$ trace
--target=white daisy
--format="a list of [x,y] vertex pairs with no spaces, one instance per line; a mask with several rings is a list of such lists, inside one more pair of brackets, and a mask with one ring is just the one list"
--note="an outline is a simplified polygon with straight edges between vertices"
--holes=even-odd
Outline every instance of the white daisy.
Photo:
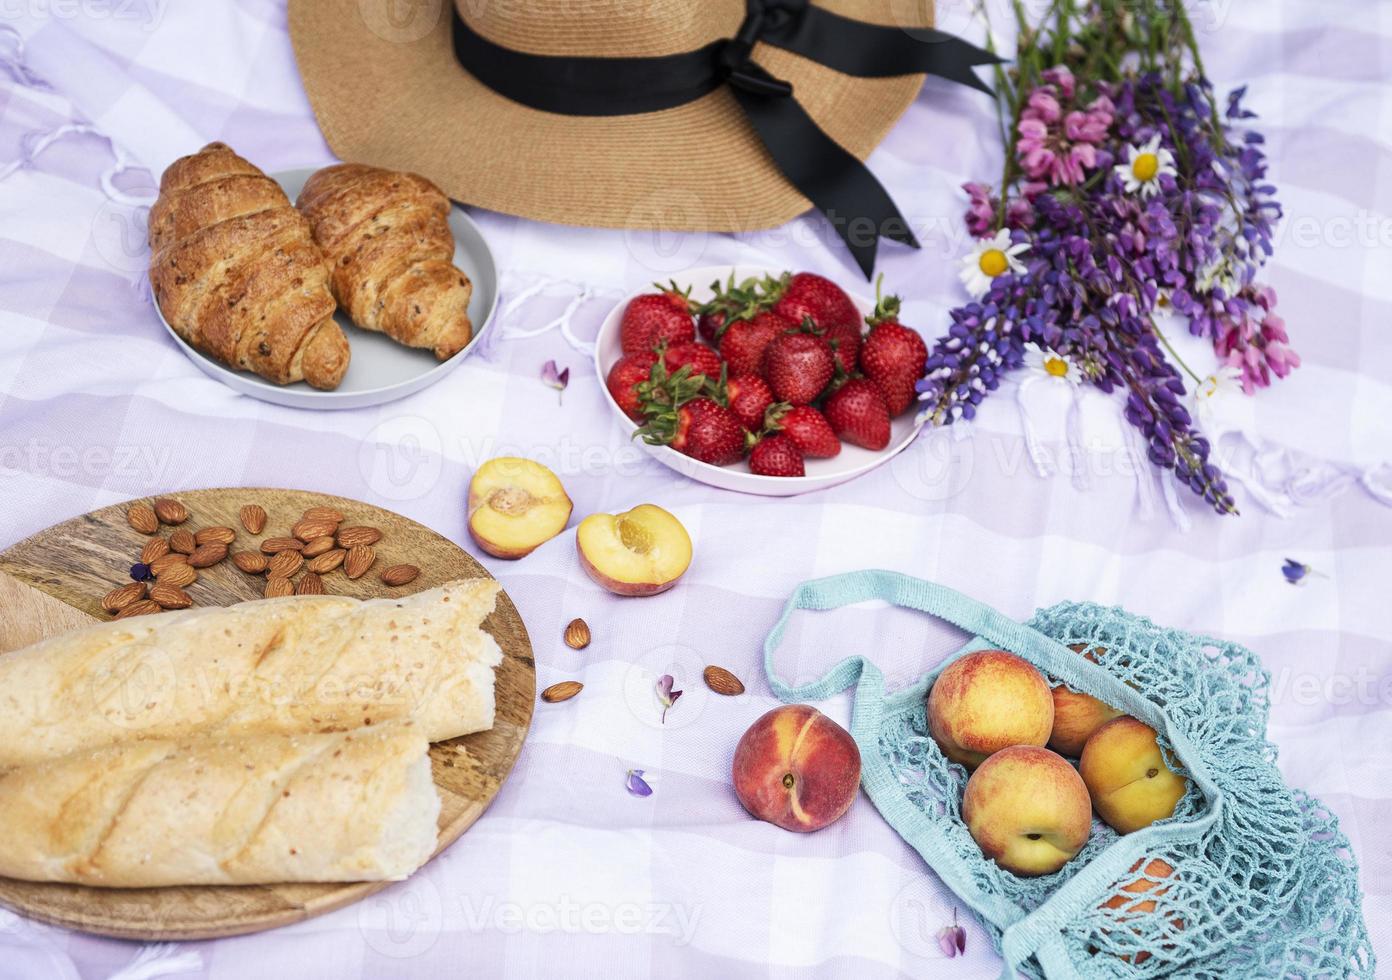
[[1073,386],[1079,385],[1083,379],[1080,369],[1065,356],[1049,348],[1043,348],[1034,343],[1026,343],[1025,348],[1025,365],[1031,370],[1049,379],[1061,380]]
[[988,291],[994,278],[1007,272],[1019,275],[1025,271],[1025,266],[1017,257],[1030,249],[1027,243],[1013,243],[1009,229],[1001,229],[991,238],[979,239],[963,260],[960,278],[972,296],[979,299]]
[[1160,136],[1157,132],[1143,147],[1127,146],[1127,160],[1114,166],[1114,171],[1121,178],[1128,193],[1139,193],[1144,198],[1160,192],[1160,176],[1177,176],[1172,151],[1160,146]]
[[1216,368],[1214,372],[1203,379],[1195,388],[1193,395],[1194,415],[1201,429],[1210,430],[1216,421],[1218,404],[1231,395],[1241,393],[1241,371],[1232,365],[1223,364]]

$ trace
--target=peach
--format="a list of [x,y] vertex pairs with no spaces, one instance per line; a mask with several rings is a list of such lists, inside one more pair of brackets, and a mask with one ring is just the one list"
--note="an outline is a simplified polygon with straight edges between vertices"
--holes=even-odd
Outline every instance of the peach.
[[[1100,907],[1106,909],[1118,909],[1123,911],[1122,920],[1155,913],[1158,903],[1152,898],[1139,898],[1135,896],[1150,894],[1157,898],[1165,895],[1169,890],[1168,886],[1160,885],[1159,881],[1170,878],[1174,872],[1174,867],[1159,857],[1147,860],[1139,859],[1129,869],[1133,874],[1141,870],[1142,864],[1146,865],[1142,876],[1121,887],[1121,891],[1104,901]],[[1145,951],[1138,951],[1133,958],[1137,966],[1149,959],[1151,954]],[[1183,929],[1183,919],[1176,918],[1170,921],[1176,929]],[[1132,955],[1121,955],[1123,961],[1132,962]]]
[[1187,780],[1173,772],[1167,765],[1153,729],[1133,717],[1121,716],[1103,725],[1086,742],[1079,763],[1079,771],[1088,788],[1098,815],[1119,833],[1126,834],[1145,827],[1172,814],[1187,788]]
[[672,587],[688,568],[692,559],[692,542],[684,527],[675,516],[654,504],[643,504],[621,514],[595,514],[584,519],[577,529],[576,542],[582,567],[595,582],[613,593],[624,596],[646,596],[660,593]]
[[969,653],[948,666],[937,678],[929,694],[927,706],[930,732],[948,759],[973,769],[993,753],[1013,745],[1043,746],[1048,741],[1054,722],[1054,707],[1050,689],[1042,674],[1024,659],[999,649]]
[[773,709],[754,722],[741,738],[734,753],[733,780],[737,798],[753,816],[789,831],[808,832],[819,830],[840,818],[850,808],[858,790],[861,768],[860,752],[853,738],[845,729],[809,705],[791,705]]
[[962,817],[984,855],[1006,870],[1021,876],[1038,876],[1058,871],[1081,850],[1088,838],[1091,826],[1091,805],[1085,785],[1073,767],[1058,754],[1036,745],[1018,745],[1001,749],[982,762],[969,779],[963,798]]
[[[1054,724],[1047,746],[1062,754],[1077,758],[1090,735],[1108,721],[1123,713],[1092,696],[1070,690],[1064,685],[1052,687],[1054,706]],[[1081,645],[1074,645],[1070,647],[1074,652],[1083,653],[1085,648]],[[1095,655],[1090,651],[1085,654],[1086,659],[1095,663]]]
[[497,457],[481,465],[471,479],[468,498],[468,527],[471,537],[481,549],[493,556],[506,559],[519,559],[563,531],[572,511],[572,503],[557,476],[549,468],[531,460],[515,457]]

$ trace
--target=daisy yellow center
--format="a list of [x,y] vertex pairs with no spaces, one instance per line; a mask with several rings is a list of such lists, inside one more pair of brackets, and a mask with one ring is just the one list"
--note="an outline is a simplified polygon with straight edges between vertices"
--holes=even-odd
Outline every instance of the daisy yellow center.
[[1051,376],[1062,378],[1067,376],[1068,372],[1068,364],[1064,359],[1057,357],[1050,357],[1045,359],[1044,364],[1044,371]]
[[1138,155],[1132,162],[1132,171],[1137,180],[1148,182],[1154,179],[1159,169],[1159,159],[1156,153],[1145,152]]
[[983,252],[979,260],[979,268],[986,276],[994,278],[1004,273],[1008,267],[1008,260],[1006,255],[1002,250],[993,248]]

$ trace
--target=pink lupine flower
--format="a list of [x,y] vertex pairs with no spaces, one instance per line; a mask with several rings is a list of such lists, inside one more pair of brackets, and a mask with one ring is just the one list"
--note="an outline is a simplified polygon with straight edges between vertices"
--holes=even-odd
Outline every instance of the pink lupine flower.
[[1045,83],[1056,87],[1065,100],[1071,100],[1075,94],[1076,86],[1075,79],[1070,69],[1065,66],[1059,65],[1042,71],[1042,78]]
[[1076,92],[1073,78],[1066,68],[1059,67],[1044,73],[1048,81],[1030,93],[1017,127],[1020,138],[1017,147],[1018,158],[1028,178],[1033,181],[1047,180],[1049,184],[1074,186],[1082,182],[1087,171],[1098,166],[1097,146],[1104,142],[1113,123],[1115,107],[1107,96],[1100,96],[1084,107],[1065,110],[1063,103],[1069,103]]
[[970,234],[978,238],[991,236],[994,231],[995,211],[990,193],[990,188],[983,184],[975,182],[970,182],[962,185],[962,189],[967,192],[969,204],[964,218]]
[[1259,387],[1269,387],[1272,374],[1282,379],[1301,364],[1301,358],[1290,346],[1283,318],[1274,312],[1276,297],[1274,290],[1267,285],[1243,290],[1254,303],[1243,317],[1224,316],[1220,318],[1214,344],[1216,353],[1225,363],[1238,371],[1244,393],[1250,395]]

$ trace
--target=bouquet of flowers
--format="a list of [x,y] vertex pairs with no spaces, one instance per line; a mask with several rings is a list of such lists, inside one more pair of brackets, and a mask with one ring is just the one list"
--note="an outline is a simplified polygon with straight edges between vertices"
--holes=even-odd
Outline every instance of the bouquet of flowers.
[[[968,183],[967,228],[977,240],[961,275],[974,300],[952,311],[952,327],[932,348],[919,389],[925,419],[939,425],[973,417],[976,405],[1011,371],[1032,360],[1049,375],[1125,394],[1125,418],[1142,432],[1152,464],[1169,470],[1220,513],[1237,513],[1223,475],[1210,460],[1210,445],[1184,404],[1190,381],[1197,391],[1230,382],[1250,394],[1299,366],[1270,289],[1255,280],[1271,249],[1272,229],[1281,212],[1268,183],[1261,135],[1247,130],[1240,88],[1221,105],[1204,72],[1192,25],[1180,0],[1052,0],[1039,26],[1029,24],[1021,0],[1014,0],[1019,52],[1011,70],[997,69],[997,89],[1007,153],[999,187]],[[1211,341],[1222,368],[1202,378],[1181,361],[1157,324],[1171,313],[1187,320],[1189,331]]]

